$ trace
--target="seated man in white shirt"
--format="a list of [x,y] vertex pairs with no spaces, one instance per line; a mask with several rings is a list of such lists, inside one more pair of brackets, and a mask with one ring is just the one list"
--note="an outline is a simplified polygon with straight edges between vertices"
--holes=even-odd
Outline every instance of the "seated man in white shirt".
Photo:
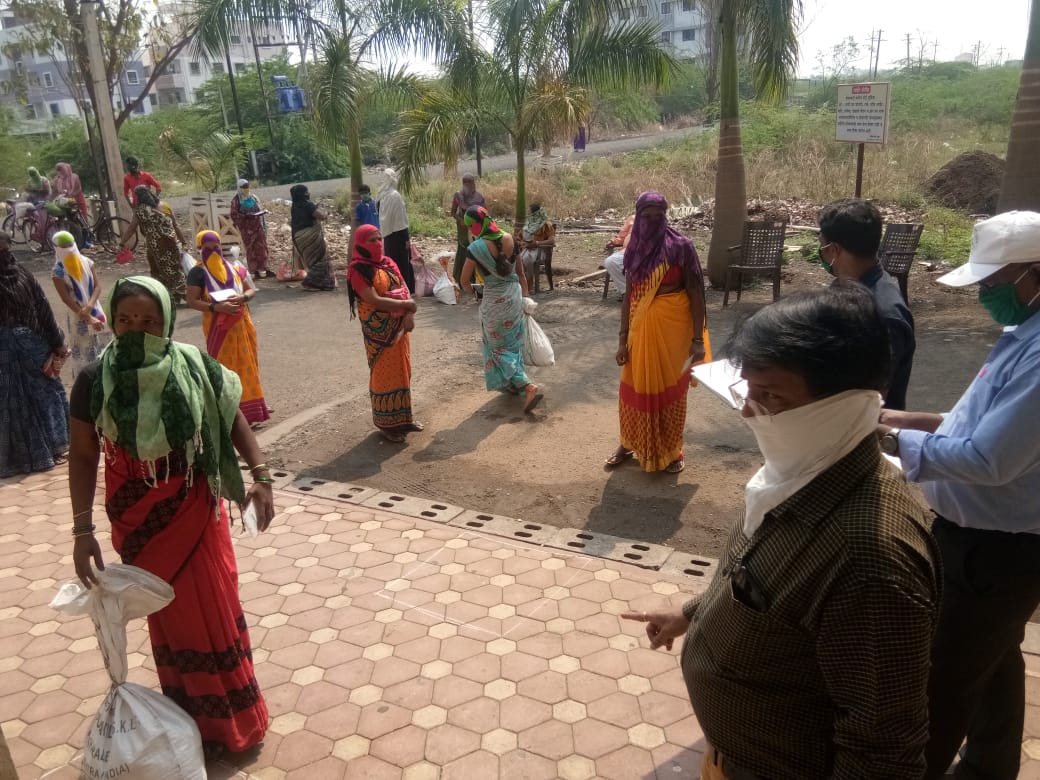
[[624,251],[628,244],[634,222],[635,216],[634,213],[627,218],[618,234],[606,244],[606,251],[610,253],[604,262],[603,266],[606,270],[611,280],[617,288],[619,296],[623,296],[626,290],[626,281],[623,267]]

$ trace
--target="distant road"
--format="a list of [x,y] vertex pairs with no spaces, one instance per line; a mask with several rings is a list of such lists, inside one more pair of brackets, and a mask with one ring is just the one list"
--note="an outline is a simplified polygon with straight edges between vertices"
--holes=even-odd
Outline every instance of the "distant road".
[[[585,152],[576,153],[569,147],[554,148],[553,154],[562,156],[565,161],[572,161],[591,156],[605,156],[654,147],[665,141],[682,138],[711,129],[702,125],[642,135],[635,135],[598,142],[588,142]],[[325,180],[301,182],[308,187],[312,198],[332,197],[349,185],[349,177]],[[515,169],[515,155],[511,153],[482,158],[482,170],[487,172]],[[290,184],[258,187],[253,191],[262,199],[283,198],[288,199]],[[177,211],[186,211],[189,206],[190,195],[163,198]],[[379,169],[366,169],[366,179],[375,192],[384,180]],[[461,172],[477,172],[475,159],[461,160],[457,169]],[[442,165],[428,166],[427,173],[429,178],[436,178],[442,175]],[[533,152],[526,155],[529,166],[540,155]]]

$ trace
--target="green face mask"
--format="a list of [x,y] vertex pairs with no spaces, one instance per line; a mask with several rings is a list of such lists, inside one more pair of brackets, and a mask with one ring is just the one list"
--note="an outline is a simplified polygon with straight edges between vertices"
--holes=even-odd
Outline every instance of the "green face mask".
[[362,201],[367,203],[371,201],[371,194],[369,193],[362,193],[360,197]]
[[823,250],[832,245],[830,242],[819,247],[817,251],[817,256],[820,266],[824,268],[830,276],[835,276],[835,271],[833,265],[827,262],[823,257]]
[[1031,306],[1040,293],[1027,304],[1021,303],[1017,297],[1017,284],[1028,274],[1028,270],[1012,282],[1008,282],[988,287],[979,288],[979,302],[988,312],[996,323],[1006,326],[1019,325],[1026,321],[1034,312]]

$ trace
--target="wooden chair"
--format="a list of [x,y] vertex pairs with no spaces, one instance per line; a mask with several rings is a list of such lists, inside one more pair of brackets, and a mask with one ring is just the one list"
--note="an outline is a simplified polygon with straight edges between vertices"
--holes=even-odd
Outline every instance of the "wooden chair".
[[787,221],[750,221],[745,221],[742,243],[728,248],[729,253],[740,252],[740,257],[727,268],[724,285],[723,307],[727,306],[730,289],[736,287],[736,301],[740,300],[744,275],[770,275],[773,283],[773,301],[777,300],[780,290],[781,272]]
[[917,252],[924,225],[908,223],[891,223],[886,225],[878,254],[884,270],[897,279],[904,302],[908,303],[908,276]]

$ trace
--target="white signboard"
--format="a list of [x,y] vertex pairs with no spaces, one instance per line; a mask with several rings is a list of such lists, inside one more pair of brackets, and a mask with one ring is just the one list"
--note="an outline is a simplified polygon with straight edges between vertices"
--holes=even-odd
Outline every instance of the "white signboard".
[[877,83],[849,84],[838,86],[836,109],[837,119],[836,140],[840,142],[887,144],[890,109],[891,84],[887,82]]

